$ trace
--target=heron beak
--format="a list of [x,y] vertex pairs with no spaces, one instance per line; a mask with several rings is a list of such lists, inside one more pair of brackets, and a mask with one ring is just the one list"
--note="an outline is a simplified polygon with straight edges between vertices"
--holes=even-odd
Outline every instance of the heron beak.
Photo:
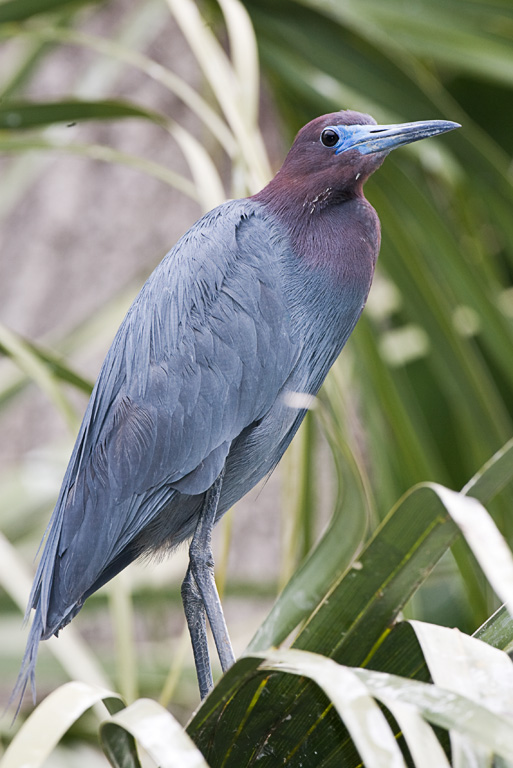
[[400,146],[443,133],[461,127],[457,122],[438,120],[432,120],[400,124],[382,125],[365,125],[347,126],[353,129],[351,139],[337,150],[336,154],[352,149],[356,149],[362,154],[371,154],[381,152],[388,152]]

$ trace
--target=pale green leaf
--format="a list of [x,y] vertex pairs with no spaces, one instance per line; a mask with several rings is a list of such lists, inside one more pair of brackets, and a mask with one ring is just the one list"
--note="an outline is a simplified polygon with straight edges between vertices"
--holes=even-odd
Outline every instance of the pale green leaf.
[[229,156],[233,156],[237,148],[232,134],[224,121],[202,96],[182,78],[159,63],[130,47],[106,38],[94,36],[73,29],[44,26],[33,29],[12,25],[0,29],[0,35],[7,37],[27,37],[43,41],[52,41],[84,47],[138,69],[179,97],[184,104],[203,122],[208,129],[218,140]]
[[211,31],[204,23],[193,0],[168,0],[168,4],[212,89],[238,142],[240,152],[248,169],[250,180],[249,186],[252,192],[258,191],[270,178],[270,170],[264,146],[259,132],[249,125],[242,109],[239,94],[240,87],[233,68],[227,56]]
[[0,104],[0,129],[9,130],[22,130],[62,122],[71,122],[87,120],[110,120],[124,118],[142,118],[161,125],[166,123],[165,118],[157,113],[127,102],[112,100],[87,101],[76,99],[49,102],[7,101]]
[[398,768],[406,765],[392,732],[383,715],[358,678],[350,668],[341,666],[326,658],[307,652],[290,649],[283,651],[271,651],[262,656],[266,659],[260,667],[264,670],[273,670],[310,678],[322,689],[331,701],[348,730],[367,768],[375,768],[388,766]]
[[482,505],[476,500],[463,494],[458,494],[445,488],[439,487],[438,492],[451,516],[460,529],[496,593],[506,605],[511,615],[513,615],[513,557],[512,553],[493,520]]
[[46,151],[50,150],[73,154],[104,162],[121,164],[156,178],[181,192],[194,200],[198,200],[199,196],[195,185],[185,177],[145,158],[122,152],[108,146],[93,144],[80,144],[67,142],[59,140],[55,137],[51,138],[14,138],[10,136],[5,138],[0,136],[0,151],[8,153],[14,152],[19,153],[24,153],[41,150]]
[[194,181],[198,199],[205,213],[225,201],[226,196],[220,176],[212,159],[201,143],[197,140],[187,131],[177,124],[170,127],[170,131],[180,147],[189,165]]
[[49,366],[45,364],[37,353],[23,339],[0,323],[0,346],[5,354],[9,355],[14,362],[44,391],[62,415],[71,431],[75,433],[78,428],[78,422],[76,414],[57,382]]
[[173,716],[159,704],[149,699],[140,699],[102,723],[100,733],[103,748],[113,766],[121,768],[126,765],[126,740],[131,736],[136,740],[161,768],[208,768],[208,764],[201,753]]
[[449,730],[453,728],[468,738],[470,744],[475,742],[478,749],[483,748],[499,755],[509,761],[513,761],[513,719],[497,714],[465,697],[437,686],[406,679],[385,673],[356,668],[355,674],[367,687],[368,692],[384,703],[389,709],[395,701],[415,707],[427,721]]
[[[493,712],[511,717],[513,710],[513,666],[508,656],[503,652],[456,630],[416,621],[411,621],[434,683],[443,688],[463,695],[477,703],[483,704]],[[452,731],[451,736],[453,765],[464,765],[464,756],[473,748],[471,736]],[[492,761],[494,751],[491,746],[487,748],[482,745],[476,757],[476,763],[486,768]]]
[[7,749],[1,761],[2,768],[37,768],[43,764],[63,736],[83,713],[97,703],[104,702],[112,712],[124,707],[119,695],[99,687],[77,682],[72,682],[64,685],[51,693],[33,712],[18,732]]
[[259,101],[260,97],[259,78],[259,66],[257,44],[254,31],[247,11],[239,0],[219,0],[219,4],[222,10],[225,20],[230,42],[230,49],[233,66],[239,85],[239,97],[241,101],[241,107],[250,125],[257,126]]
[[44,13],[50,13],[57,10],[64,10],[84,4],[89,4],[98,3],[100,0],[8,0],[0,4],[0,24],[29,19],[33,16]]

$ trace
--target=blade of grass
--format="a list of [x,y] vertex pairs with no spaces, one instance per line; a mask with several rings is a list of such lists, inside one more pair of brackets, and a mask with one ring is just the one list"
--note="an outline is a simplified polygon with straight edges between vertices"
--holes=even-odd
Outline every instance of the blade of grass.
[[127,46],[105,38],[96,37],[73,29],[63,29],[45,26],[38,29],[29,29],[13,26],[0,29],[0,36],[26,36],[39,40],[45,40],[83,47],[127,64],[141,71],[176,95],[206,126],[210,132],[214,135],[230,157],[234,156],[236,149],[233,135],[227,125],[198,92],[183,79],[170,70],[143,54]]
[[472,635],[478,639],[504,651],[510,655],[513,648],[513,619],[509,614],[505,606],[502,606]]
[[83,713],[98,703],[103,702],[112,713],[120,710],[124,705],[119,695],[99,687],[76,682],[68,683],[54,691],[33,712],[13,739],[2,758],[2,768],[20,768],[20,766],[30,766],[34,768],[42,766],[62,737]]
[[192,135],[176,123],[169,128],[172,135],[180,147],[189,165],[194,181],[196,192],[200,203],[205,213],[226,200],[226,194],[218,171],[210,156],[201,143],[195,139]]
[[23,153],[37,151],[57,151],[81,156],[91,159],[109,163],[125,165],[155,178],[178,190],[192,199],[198,202],[198,193],[194,184],[186,178],[158,164],[144,158],[128,154],[107,146],[92,144],[80,144],[63,142],[56,139],[22,138],[4,138],[0,137],[0,152],[10,152]]
[[[294,647],[317,652],[352,665],[364,666],[372,663],[373,658],[388,635],[401,608],[424,580],[457,535],[457,530],[444,503],[446,496],[444,492],[439,496],[437,485],[425,484],[411,490],[382,524],[358,559],[358,568],[349,568],[336,580],[295,640]],[[504,450],[498,453],[472,486],[473,494],[485,502],[513,478],[513,443],[509,443]],[[299,686],[290,693],[293,704],[282,714],[298,721],[304,729],[304,720],[312,707],[311,694]],[[265,732],[276,727],[276,713],[268,713],[260,708],[253,715],[253,728]],[[280,738],[293,738],[287,722],[280,721]],[[309,737],[318,748],[323,737],[320,732],[315,737],[312,730]],[[279,695],[271,681],[266,686],[269,695]],[[201,738],[209,738],[213,733],[206,723]],[[248,688],[246,696],[250,696],[253,689]],[[190,727],[199,725],[199,718]],[[323,705],[319,701],[316,711]]]
[[258,52],[256,39],[249,15],[242,3],[237,0],[218,0],[223,13],[228,33],[231,57],[238,82],[241,86],[239,96],[241,100],[241,109],[245,115],[249,125],[257,127],[258,115],[258,108],[260,97]]
[[167,677],[163,685],[158,701],[161,706],[168,707],[171,702],[183,669],[187,652],[190,646],[190,637],[187,625],[184,621],[184,625],[174,652]]
[[[45,365],[54,376],[60,380],[70,384],[86,394],[90,394],[93,387],[93,383],[83,377],[63,362],[57,355],[33,342],[23,339],[23,343],[27,349]],[[4,347],[0,341],[0,354],[10,356],[8,348]]]
[[[469,636],[457,630],[417,621],[409,621],[419,642],[434,683],[443,688],[454,691],[488,707],[495,712],[511,716],[513,704],[513,664],[506,653],[474,637]],[[486,677],[486,686],[482,683]]]
[[[421,724],[421,718],[449,730],[453,729],[467,736],[473,755],[479,755],[482,748],[492,750],[507,760],[513,756],[513,732],[511,720],[463,696],[434,685],[405,679],[394,675],[335,664],[324,657],[291,649],[257,654],[239,660],[225,675],[199,710],[189,730],[200,743],[209,743],[206,747],[210,761],[218,759],[214,741],[206,742],[213,734],[206,724],[215,722],[215,740],[223,743],[224,768],[253,762],[268,754],[285,756],[287,765],[298,766],[310,755],[316,754],[316,766],[359,764],[353,753],[341,755],[341,731],[324,723],[322,748],[312,741],[313,727],[321,727],[330,711],[337,710],[355,743],[365,765],[373,765],[375,759],[404,760],[397,755],[398,746],[387,724],[386,732],[380,720],[371,715],[369,724],[369,696],[383,703],[405,730],[406,741],[413,746],[412,754],[418,757],[421,749],[428,750],[419,765],[446,765],[440,747],[431,730]],[[269,697],[260,698],[272,679],[280,683],[273,704],[277,718],[271,731],[267,727],[256,741],[250,738],[261,707],[269,708]],[[298,685],[308,688],[311,694],[309,727],[292,713],[291,701],[297,686],[289,685],[288,675],[283,672],[299,677]],[[321,686],[325,694],[323,698],[324,712],[320,719],[315,721],[313,687],[305,682],[308,677]],[[229,706],[235,706],[245,726],[235,731],[229,713]],[[380,755],[373,753],[374,737],[384,748]],[[388,733],[395,743],[389,752]],[[246,694],[255,691],[251,701]],[[360,719],[366,713],[365,725]],[[284,734],[285,724],[290,732]]]
[[75,411],[63,393],[51,370],[31,348],[18,336],[0,323],[0,345],[2,349],[45,393],[63,417],[71,432],[75,434],[78,428],[78,419]]
[[248,651],[257,651],[281,643],[300,622],[314,609],[326,592],[335,575],[345,572],[361,546],[366,532],[369,515],[363,481],[358,467],[346,445],[342,454],[333,454],[337,464],[337,473],[340,487],[336,499],[336,504],[330,524],[317,545],[295,572],[279,596],[265,620],[259,628],[248,646]]
[[241,153],[248,169],[250,180],[250,188],[253,192],[261,188],[270,178],[270,170],[262,139],[259,133],[249,126],[246,119],[239,106],[240,102],[239,92],[241,85],[237,80],[233,67],[212,32],[205,25],[196,5],[190,0],[167,0],[169,6],[221,107],[237,141]]
[[354,674],[367,686],[368,691],[392,710],[394,702],[401,702],[415,708],[427,720],[435,725],[449,730],[454,729],[468,738],[468,742],[477,753],[483,748],[494,754],[498,754],[510,762],[513,758],[513,731],[511,719],[497,714],[465,697],[436,686],[404,679],[396,676],[362,669],[357,669]]
[[[497,28],[491,20],[488,12],[472,3],[466,4],[467,13],[461,14],[455,4],[433,7],[432,3],[425,3],[412,13],[410,8],[396,2],[386,4],[365,0],[365,2],[349,3],[343,9],[351,8],[351,19],[359,19],[393,37],[394,45],[403,47],[419,58],[428,58],[449,69],[489,78],[495,81],[503,81],[511,85],[513,81],[513,66],[504,66],[510,57],[509,42],[497,34]],[[500,12],[503,23],[512,22],[511,10],[503,6]]]
[[134,633],[134,613],[132,596],[126,572],[122,572],[118,577],[111,582],[109,592],[110,614],[115,640],[117,672],[118,687],[124,700],[128,703],[135,701],[138,695],[137,666],[137,657]]
[[131,103],[118,100],[106,100],[88,101],[76,99],[69,99],[49,102],[8,101],[0,104],[0,129],[7,130],[22,130],[62,122],[71,122],[87,120],[108,120],[126,118],[142,118],[160,125],[167,125],[167,120],[162,115]]
[[[304,651],[300,652],[290,649],[283,651],[272,651],[261,656],[264,660],[260,667],[264,671],[279,671],[311,679],[323,690],[346,727],[362,759],[363,764],[369,768],[380,768],[406,765],[393,733],[385,718],[366,688],[350,668],[338,665],[329,659]],[[290,752],[284,762],[292,756]]]
[[511,615],[513,615],[513,557],[512,553],[486,509],[476,500],[462,494],[458,494],[439,486],[438,492],[446,508],[450,510],[451,517],[457,524],[484,572],[497,594],[506,605]]
[[135,738],[160,768],[208,768],[208,764],[201,753],[173,716],[159,704],[148,699],[140,699],[102,723],[100,730],[100,737],[104,751],[113,766],[120,768],[126,767],[127,740]]
[[0,5],[0,24],[22,21],[30,18],[36,15],[52,12],[63,8],[76,7],[81,5],[94,4],[100,2],[100,0],[8,0]]
[[[513,703],[513,668],[509,657],[501,651],[455,630],[412,620],[411,625],[415,632],[434,683],[447,690],[453,691],[487,707],[493,712],[507,716],[511,714]],[[453,763],[464,765],[472,743],[467,735],[452,730],[451,735],[451,748]],[[485,768],[493,762],[494,750],[482,746],[476,764]]]
[[[468,742],[478,753],[483,746],[490,754],[497,753],[507,760],[513,759],[513,731],[510,718],[478,704],[460,694],[447,691],[440,687],[409,680],[393,675],[361,669],[350,670],[346,667],[332,665],[334,684],[336,676],[333,666],[350,671],[363,685],[363,689],[386,705],[394,715],[397,704],[402,704],[411,715],[416,711],[432,723],[445,728],[454,729],[468,737]],[[262,671],[273,669],[291,671],[296,666],[295,674],[302,674],[298,671],[302,668],[304,675],[311,659],[315,665],[324,666],[327,660],[314,654],[298,654],[296,662],[294,650],[288,651],[275,651],[261,656],[267,657],[261,666]],[[508,664],[512,675],[511,664],[504,653],[493,650],[503,657],[504,664]],[[490,648],[484,644],[480,651],[488,653]],[[488,669],[487,680],[496,672]],[[336,702],[330,689],[329,695],[336,707]]]

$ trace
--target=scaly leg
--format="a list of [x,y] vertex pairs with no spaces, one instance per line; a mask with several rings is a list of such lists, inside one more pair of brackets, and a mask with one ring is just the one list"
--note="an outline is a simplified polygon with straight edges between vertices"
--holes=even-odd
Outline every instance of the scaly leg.
[[214,577],[214,563],[211,546],[211,538],[224,475],[224,469],[207,493],[189,550],[189,566],[182,587],[182,596],[186,618],[191,638],[201,698],[205,697],[213,687],[206,633],[205,611],[210,625],[223,671],[227,670],[235,661],[225,620]]

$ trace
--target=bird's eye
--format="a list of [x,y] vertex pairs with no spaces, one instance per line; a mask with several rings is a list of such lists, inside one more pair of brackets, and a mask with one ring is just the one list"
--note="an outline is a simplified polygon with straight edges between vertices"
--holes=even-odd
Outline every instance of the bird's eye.
[[321,141],[324,146],[329,147],[334,147],[339,140],[339,136],[333,129],[327,128],[322,131],[321,136]]

